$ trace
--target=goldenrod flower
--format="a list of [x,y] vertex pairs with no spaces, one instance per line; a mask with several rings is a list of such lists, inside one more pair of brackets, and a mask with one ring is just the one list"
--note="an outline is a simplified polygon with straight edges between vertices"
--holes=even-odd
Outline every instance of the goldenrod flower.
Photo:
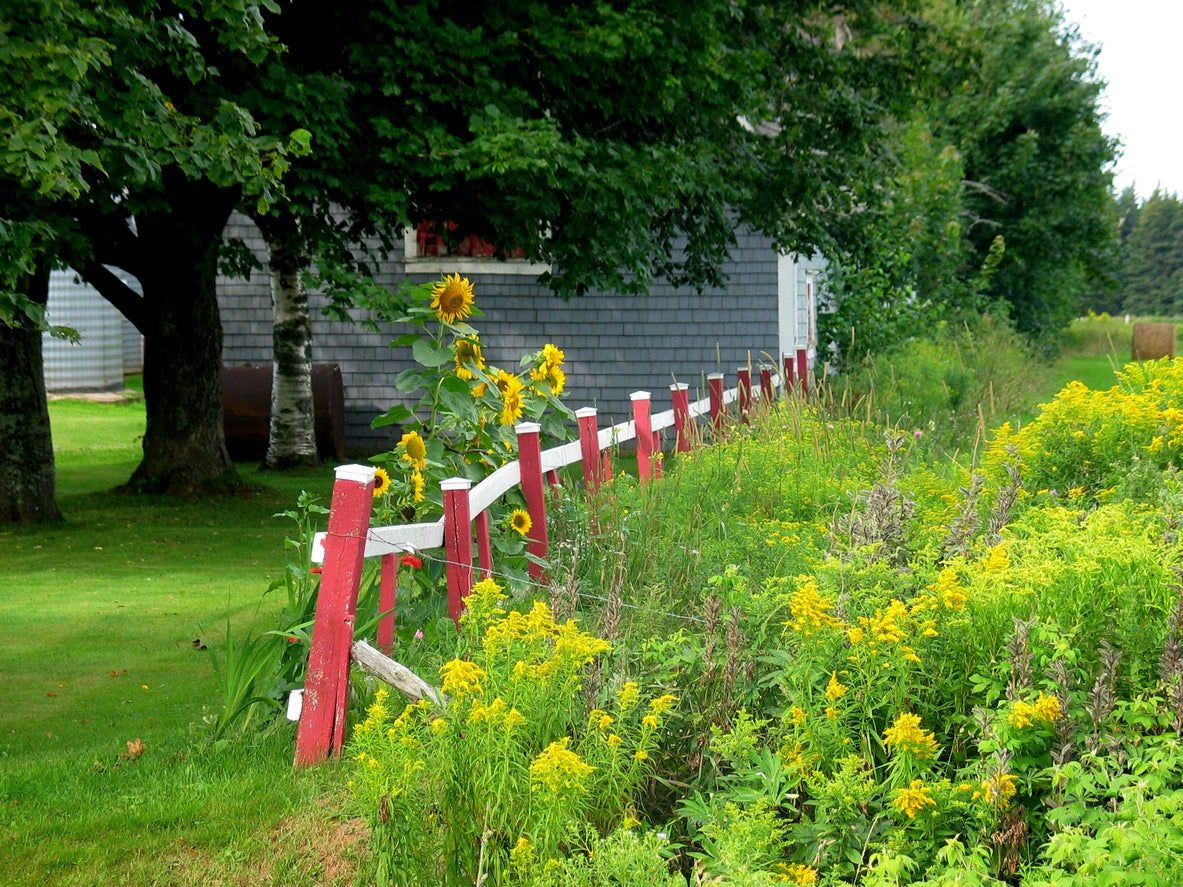
[[556,794],[565,791],[584,791],[587,786],[587,780],[595,769],[574,752],[569,750],[570,737],[564,737],[552,743],[532,761],[529,768],[532,782]]
[[373,492],[373,497],[377,498],[387,494],[391,485],[391,481],[388,472],[384,469],[379,467],[375,469]]
[[783,623],[789,628],[807,637],[825,628],[841,628],[842,622],[830,613],[832,605],[829,599],[819,593],[816,578],[801,575],[797,580],[797,589],[790,595],[789,606],[793,618]]
[[653,715],[645,715],[642,719],[642,725],[647,728],[652,729],[656,729],[659,723],[657,717]]
[[825,708],[825,717],[832,719],[836,719],[839,715],[839,710],[832,706]]
[[1049,724],[1053,723],[1061,715],[1061,706],[1058,698],[1041,692],[1033,704],[1019,699],[1014,704],[1008,718],[1010,724],[1019,730],[1040,722]]
[[466,660],[454,659],[441,666],[440,671],[442,679],[441,691],[446,695],[478,694],[482,692],[482,681],[487,677],[487,673],[477,664]]
[[409,463],[416,469],[420,471],[426,468],[427,463],[425,442],[417,431],[411,431],[404,434],[397,445],[403,449],[402,460]]
[[836,672],[832,672],[831,677],[827,685],[825,694],[827,699],[831,701],[836,701],[842,698],[848,692],[848,688],[839,682],[836,675]]
[[1017,792],[1017,785],[1015,775],[1004,772],[996,775],[981,783],[981,791],[973,794],[973,800],[983,798],[989,802],[994,804],[1003,811],[1009,807],[1010,801]]
[[470,316],[474,299],[473,286],[467,278],[463,278],[458,274],[447,275],[433,286],[430,306],[436,313],[437,318],[448,325]]
[[955,570],[947,566],[939,572],[936,582],[929,588],[939,596],[944,606],[948,609],[958,611],[964,609],[967,596],[965,590],[961,587]]
[[789,712],[791,721],[797,725],[803,724],[807,718],[807,714],[805,710],[799,706],[792,705]]
[[430,726],[433,734],[438,735],[442,733],[446,730],[446,721],[442,718],[434,718],[432,721]]
[[922,779],[914,779],[909,787],[898,789],[891,803],[897,809],[910,819],[914,819],[918,813],[922,812],[927,807],[936,807],[936,802],[931,796]]
[[520,535],[525,537],[532,527],[532,520],[528,512],[522,509],[514,509],[511,514],[509,523],[512,529]]
[[616,748],[620,746],[622,741],[620,736],[614,733],[607,735],[606,743],[612,748]]
[[817,871],[810,866],[798,863],[788,864],[789,865],[780,864],[778,867],[781,873],[777,880],[802,887],[811,887],[817,883],[818,877]]
[[511,865],[520,870],[524,869],[531,865],[534,861],[536,856],[535,850],[531,842],[524,836],[518,838],[518,840],[510,852],[510,859]]
[[483,370],[486,366],[478,336],[474,335],[471,339],[459,339],[455,342],[454,359],[455,369],[457,377],[469,382],[477,377],[471,368]]
[[659,717],[671,708],[676,701],[676,697],[670,694],[665,694],[651,700],[648,707],[649,713]]
[[649,756],[648,752],[643,749],[638,749],[633,755],[634,760],[641,762],[648,760]]
[[893,726],[886,729],[884,734],[885,744],[897,752],[904,752],[921,759],[927,759],[935,756],[937,749],[934,734],[921,728],[921,721],[918,715],[902,712],[897,718]]
[[618,695],[619,708],[622,713],[626,713],[632,710],[636,705],[639,698],[640,692],[639,686],[633,681],[628,681],[622,685]]

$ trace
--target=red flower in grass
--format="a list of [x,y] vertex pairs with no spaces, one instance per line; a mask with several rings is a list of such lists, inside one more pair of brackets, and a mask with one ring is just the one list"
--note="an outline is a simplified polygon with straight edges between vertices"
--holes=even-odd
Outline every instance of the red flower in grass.
[[414,569],[421,569],[423,566],[423,562],[419,557],[409,554],[405,554],[399,558],[400,565]]
[[299,642],[299,637],[294,635],[289,635],[285,637],[289,644],[294,644]]
[[315,566],[310,569],[310,574],[318,575],[323,573],[323,569],[321,566]]

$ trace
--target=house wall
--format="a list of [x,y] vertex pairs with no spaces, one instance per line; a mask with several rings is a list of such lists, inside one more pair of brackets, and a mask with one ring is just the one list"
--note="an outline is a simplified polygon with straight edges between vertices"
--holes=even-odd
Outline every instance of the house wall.
[[[478,304],[486,315],[476,321],[488,362],[516,370],[518,359],[552,341],[566,351],[570,407],[598,406],[602,425],[632,416],[628,395],[635,390],[653,391],[655,410],[668,408],[668,385],[675,377],[698,390],[706,372],[724,371],[733,385],[735,368],[768,353],[774,360],[779,347],[777,255],[768,238],[741,230],[725,268],[727,287],[702,292],[657,283],[646,297],[597,292],[563,302],[530,276],[471,273]],[[392,383],[397,373],[413,365],[407,349],[391,349],[388,344],[401,330],[387,323],[376,333],[360,325],[329,320],[319,312],[325,300],[313,293],[313,359],[341,364],[347,405],[347,441],[360,456],[389,448],[395,438],[392,429],[371,430],[371,419],[402,399]],[[218,289],[224,333],[223,357],[225,365],[263,364],[271,361],[271,319],[269,274],[255,271],[248,280],[219,278]],[[265,266],[265,252],[259,233],[246,218],[234,216],[225,235],[245,240]],[[376,280],[394,290],[405,277],[402,256],[392,256]],[[414,273],[412,280],[433,279],[439,275]],[[366,320],[365,312],[354,311],[356,320]]]

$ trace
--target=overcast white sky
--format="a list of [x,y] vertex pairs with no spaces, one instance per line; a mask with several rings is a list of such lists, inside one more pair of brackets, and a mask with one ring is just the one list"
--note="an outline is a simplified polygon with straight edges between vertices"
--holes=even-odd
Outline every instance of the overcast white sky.
[[1079,26],[1082,36],[1089,42],[1100,45],[1099,74],[1108,84],[1103,101],[1108,115],[1106,131],[1122,140],[1122,153],[1116,168],[1116,186],[1119,191],[1131,182],[1143,199],[1158,185],[1183,196],[1183,0],[1062,0],[1066,20]]

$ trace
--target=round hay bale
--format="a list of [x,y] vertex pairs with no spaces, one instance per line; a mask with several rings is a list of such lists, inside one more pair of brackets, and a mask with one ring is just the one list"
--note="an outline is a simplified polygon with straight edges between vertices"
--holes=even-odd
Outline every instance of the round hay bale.
[[1139,322],[1134,324],[1133,329],[1131,355],[1134,361],[1168,357],[1172,358],[1176,356],[1175,337],[1175,327],[1173,323],[1161,323]]

